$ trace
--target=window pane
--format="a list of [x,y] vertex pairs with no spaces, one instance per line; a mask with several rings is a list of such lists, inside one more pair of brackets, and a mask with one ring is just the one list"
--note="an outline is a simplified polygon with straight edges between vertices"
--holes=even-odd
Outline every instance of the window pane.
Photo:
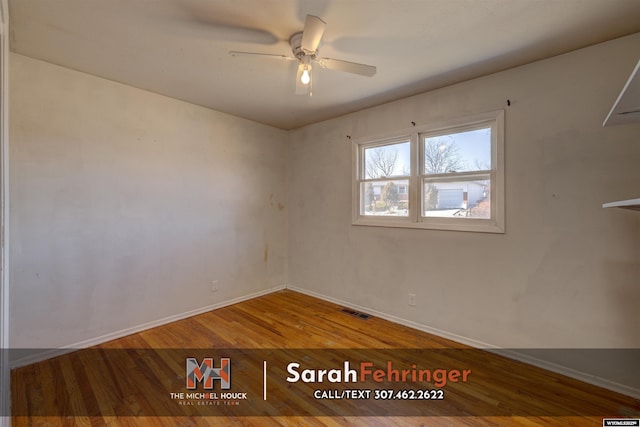
[[452,181],[446,180],[432,180],[424,179],[423,184],[423,217],[470,218],[490,218],[491,214],[490,203],[490,184],[489,175]]
[[408,176],[411,174],[410,165],[410,142],[404,142],[368,148],[364,149],[364,179],[373,179],[400,176]]
[[373,181],[361,183],[361,215],[392,216],[397,216],[408,217],[408,190],[409,180],[396,180],[388,181]]
[[438,174],[455,172],[478,171],[491,170],[491,127],[481,129],[423,138],[424,158],[424,174]]

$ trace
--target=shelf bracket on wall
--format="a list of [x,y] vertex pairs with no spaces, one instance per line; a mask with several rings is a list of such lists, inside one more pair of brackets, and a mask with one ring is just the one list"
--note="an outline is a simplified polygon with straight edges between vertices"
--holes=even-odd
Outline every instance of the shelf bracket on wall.
[[640,60],[638,62],[614,104],[608,115],[604,121],[603,126],[640,122]]

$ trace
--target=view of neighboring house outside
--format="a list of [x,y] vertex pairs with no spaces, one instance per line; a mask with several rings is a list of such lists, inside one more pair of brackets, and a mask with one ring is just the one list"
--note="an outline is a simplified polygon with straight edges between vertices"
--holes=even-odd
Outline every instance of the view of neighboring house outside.
[[[473,217],[484,217],[488,214],[489,192],[489,182],[485,180],[475,180],[471,181],[441,182],[431,182],[426,184],[424,189],[423,216],[440,217],[462,216]],[[365,211],[367,215],[406,216],[408,207],[408,187],[406,179],[386,182],[371,182],[366,184],[365,193]]]
[[438,217],[460,216],[484,218],[489,214],[489,180],[472,180],[466,181],[427,183],[424,189],[423,216]]
[[365,191],[364,210],[366,215],[379,215],[406,216],[408,209],[408,184],[407,180],[395,180],[391,181],[380,181],[370,182],[365,184]]

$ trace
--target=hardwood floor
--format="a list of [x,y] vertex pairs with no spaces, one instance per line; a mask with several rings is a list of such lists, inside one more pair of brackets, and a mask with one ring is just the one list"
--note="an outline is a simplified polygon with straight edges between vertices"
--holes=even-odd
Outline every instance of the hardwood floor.
[[[491,426],[514,425],[602,426],[604,417],[640,417],[640,401],[533,367],[374,317],[365,320],[342,312],[336,305],[291,291],[281,291],[72,353],[12,371],[12,426],[205,426],[214,425],[272,426],[289,425],[311,426],[374,425],[413,426]],[[194,357],[199,365],[207,357],[212,357],[214,366],[221,366],[221,357],[229,357],[231,366],[230,390],[222,390],[222,381],[215,380],[211,391],[200,382],[197,390],[186,390],[185,359]],[[316,390],[325,391],[325,396],[351,389],[372,390],[368,399],[315,399]],[[443,400],[401,400],[387,397],[425,397],[424,390],[443,390]],[[307,379],[324,375],[323,382],[310,383],[286,381],[294,378],[294,371]],[[206,398],[179,396],[189,392],[206,393]],[[348,383],[350,368],[358,382]],[[291,361],[299,363],[299,368],[289,370]],[[235,393],[231,398],[221,398],[224,392]],[[464,382],[464,370],[470,371]],[[210,392],[216,393],[216,399],[211,399]]]

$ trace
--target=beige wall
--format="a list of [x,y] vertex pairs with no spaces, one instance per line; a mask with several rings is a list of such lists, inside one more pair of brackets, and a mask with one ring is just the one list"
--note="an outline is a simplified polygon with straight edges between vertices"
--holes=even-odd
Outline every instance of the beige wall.
[[[289,148],[289,279],[291,286],[441,331],[477,345],[487,344],[507,348],[640,347],[640,212],[601,209],[604,202],[640,197],[640,124],[603,128],[601,124],[638,59],[640,33],[636,35],[373,108],[293,131]],[[358,140],[418,125],[495,110],[505,109],[506,195],[506,235],[351,226],[351,144],[346,135]],[[416,294],[416,307],[408,306],[408,293]]]
[[[285,284],[286,280],[286,132],[277,129],[14,54],[11,58],[10,152],[11,302],[11,347],[62,347]],[[211,293],[211,280],[218,279],[220,290]]]

